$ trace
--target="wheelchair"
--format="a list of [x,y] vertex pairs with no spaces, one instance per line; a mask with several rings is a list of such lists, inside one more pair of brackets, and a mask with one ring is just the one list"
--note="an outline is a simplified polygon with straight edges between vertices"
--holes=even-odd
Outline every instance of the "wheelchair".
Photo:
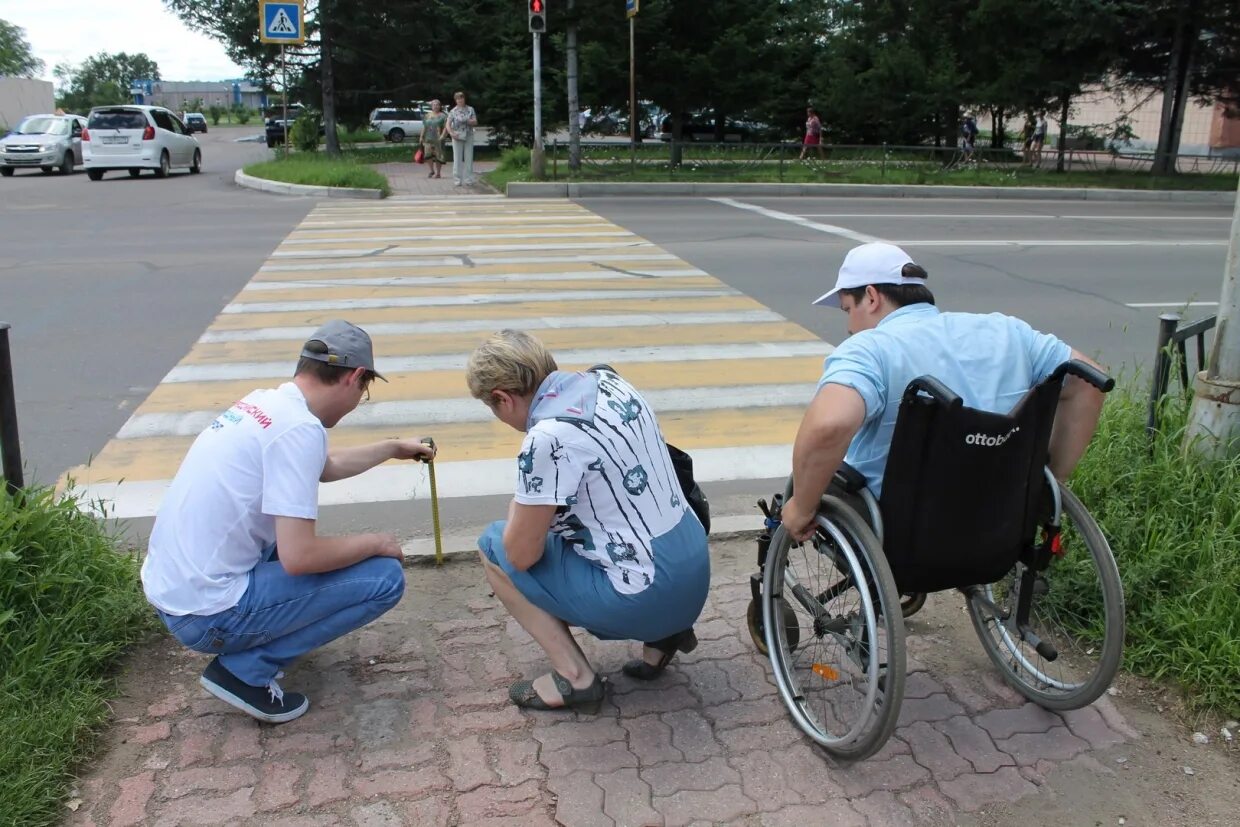
[[1032,702],[1051,710],[1072,710],[1092,703],[1111,683],[1120,663],[1125,632],[1124,598],[1116,564],[1107,540],[1084,506],[1047,468],[1051,430],[1063,380],[1072,374],[1109,393],[1113,379],[1082,362],[1070,360],[1028,392],[1008,415],[970,409],[948,388],[928,375],[912,380],[901,399],[880,502],[857,471],[846,465],[836,475],[818,510],[814,538],[795,544],[779,522],[782,505],[792,496],[792,477],[770,505],[760,500],[767,530],[760,537],[747,620],[753,643],[769,657],[779,694],[797,726],[834,758],[854,762],[876,753],[896,729],[906,678],[905,619],[923,606],[927,593],[958,589],[986,654],[1008,684]]

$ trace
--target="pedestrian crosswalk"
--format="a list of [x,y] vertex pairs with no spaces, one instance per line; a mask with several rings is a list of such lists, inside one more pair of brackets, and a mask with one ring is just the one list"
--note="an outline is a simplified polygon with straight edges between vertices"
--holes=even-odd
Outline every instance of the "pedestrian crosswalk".
[[[656,410],[666,439],[693,453],[697,478],[708,481],[780,477],[790,470],[791,441],[830,347],[803,328],[661,248],[570,201],[457,198],[439,201],[321,204],[289,235],[91,463],[70,471],[66,480],[88,501],[101,503],[110,515],[122,518],[152,516],[194,437],[224,409],[256,387],[270,387],[289,378],[302,342],[325,320],[343,317],[366,328],[374,340],[377,366],[391,382],[372,387],[373,397],[328,433],[334,446],[354,445],[396,435],[436,437],[439,496],[462,497],[511,493],[520,437],[468,395],[463,372],[470,351],[491,332],[508,326],[531,331],[546,343],[563,369],[610,363],[641,390]],[[355,478],[323,485],[322,504],[396,501],[430,496],[425,468],[407,463],[388,463]]]

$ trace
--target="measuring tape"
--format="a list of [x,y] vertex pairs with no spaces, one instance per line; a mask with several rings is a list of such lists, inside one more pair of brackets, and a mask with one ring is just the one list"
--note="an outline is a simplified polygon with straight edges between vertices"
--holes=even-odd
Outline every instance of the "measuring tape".
[[[438,502],[434,460],[429,458],[426,462],[428,468],[431,494],[431,505],[435,545],[436,565],[442,565],[443,559],[442,540]],[[422,444],[426,444],[434,450],[435,446],[434,439],[429,437],[421,440]]]

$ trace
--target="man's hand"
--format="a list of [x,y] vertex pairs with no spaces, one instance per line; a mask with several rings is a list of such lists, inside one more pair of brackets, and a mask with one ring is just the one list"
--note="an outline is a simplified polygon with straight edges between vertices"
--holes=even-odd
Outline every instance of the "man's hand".
[[385,557],[390,557],[403,562],[404,553],[399,543],[395,537],[389,534],[379,534],[375,535],[378,545],[374,556]]
[[438,449],[432,444],[425,444],[418,438],[393,440],[392,450],[394,459],[425,461],[432,461],[435,457]]
[[811,539],[816,529],[817,502],[810,508],[805,508],[795,495],[782,506],[781,519],[785,530],[795,541],[801,542]]

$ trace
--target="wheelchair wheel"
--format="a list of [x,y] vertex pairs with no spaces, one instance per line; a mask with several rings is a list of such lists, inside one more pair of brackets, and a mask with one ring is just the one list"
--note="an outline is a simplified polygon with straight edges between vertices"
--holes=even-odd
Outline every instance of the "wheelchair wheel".
[[[1053,710],[1077,709],[1094,701],[1111,683],[1120,663],[1125,632],[1124,599],[1116,563],[1106,538],[1079,500],[1065,487],[1060,485],[1063,554],[1053,558],[1044,572],[1030,573],[1021,562],[1002,580],[972,592],[968,600],[969,615],[987,653],[1010,685],[1034,703]],[[1031,603],[1027,629],[1022,630],[1017,621],[1017,606],[1026,595]]]
[[[778,690],[796,724],[828,753],[845,760],[860,760],[879,750],[894,731],[903,697],[905,678],[904,626],[894,579],[876,537],[856,512],[834,497],[825,497],[817,518],[818,531],[812,541],[795,545],[782,526],[774,534],[766,562],[762,598],[765,637]],[[796,619],[795,625],[773,621],[786,615]]]

